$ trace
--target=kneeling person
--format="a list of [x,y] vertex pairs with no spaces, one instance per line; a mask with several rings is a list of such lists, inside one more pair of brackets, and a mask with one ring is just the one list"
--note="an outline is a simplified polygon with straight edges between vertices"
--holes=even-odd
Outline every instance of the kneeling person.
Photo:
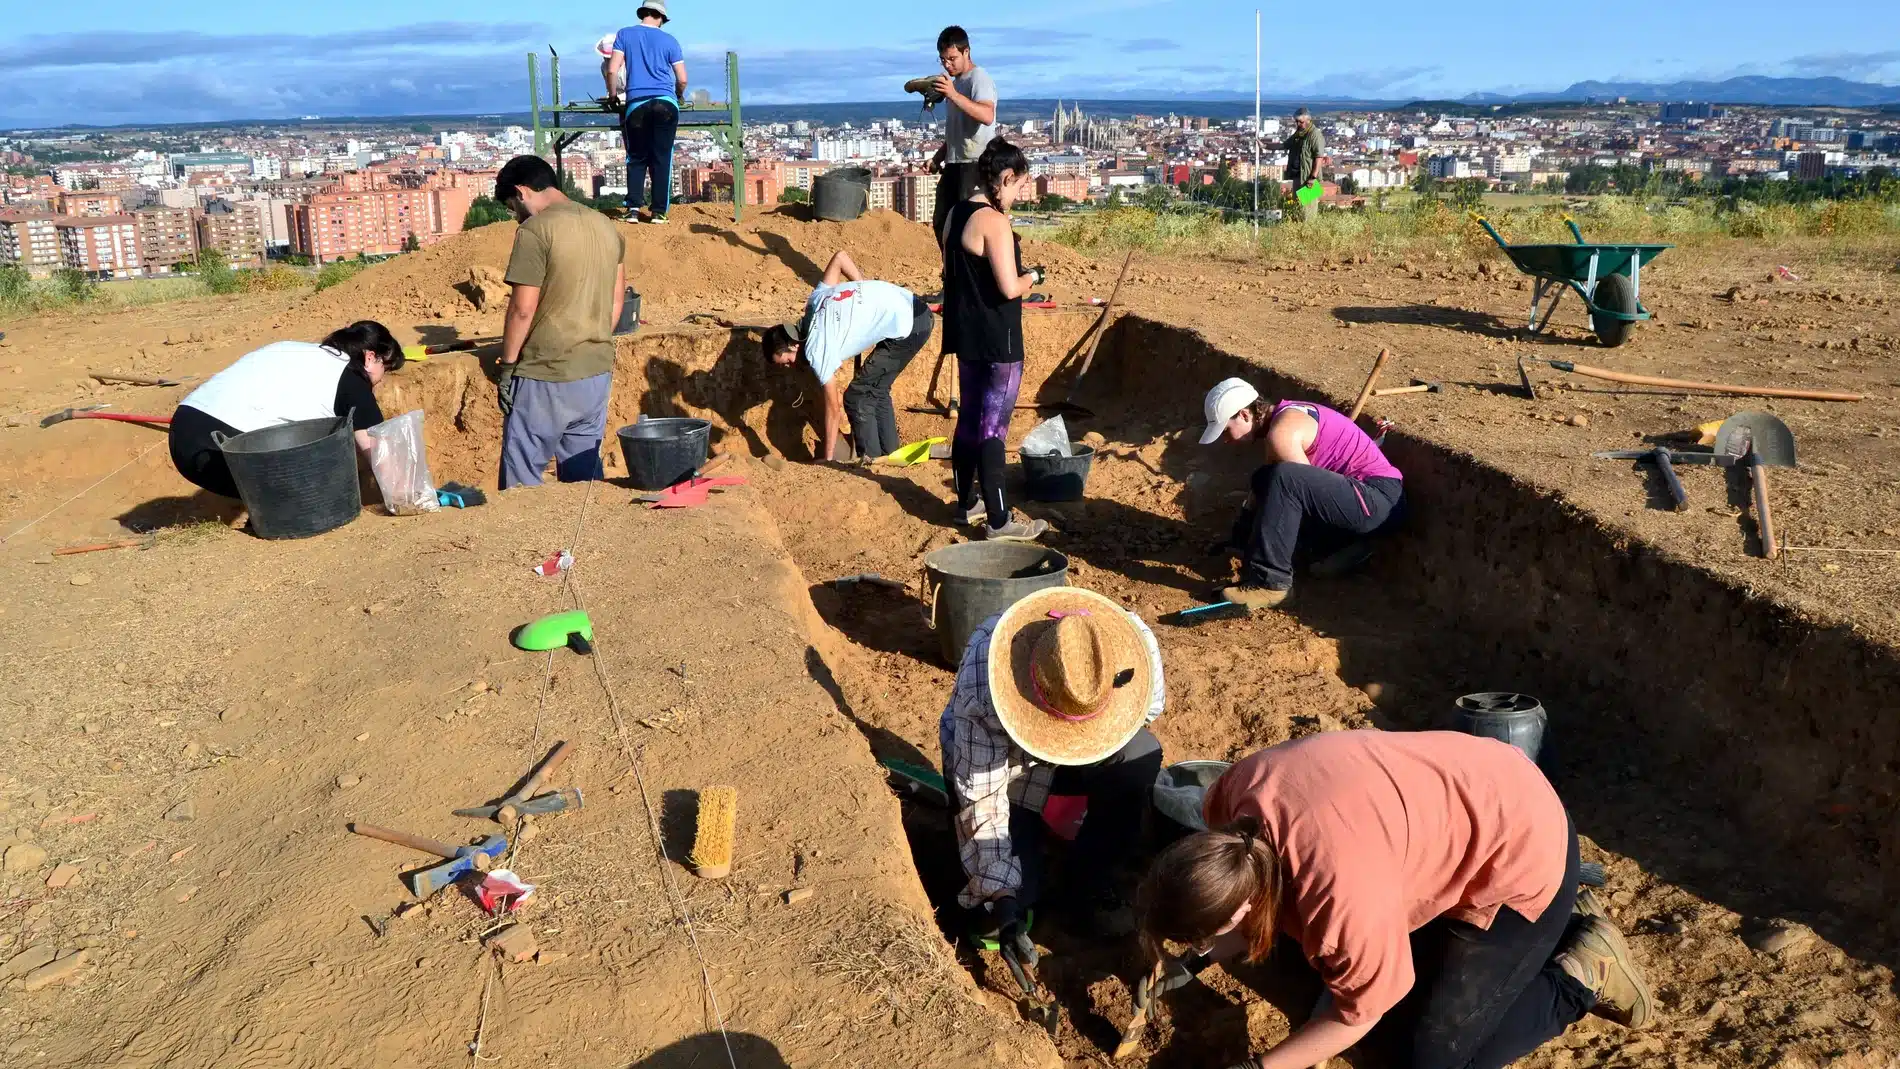
[[[803,359],[823,386],[826,403],[822,418],[820,460],[835,460],[839,429],[848,417],[858,458],[877,458],[896,451],[900,444],[891,390],[896,379],[929,339],[935,320],[924,301],[895,284],[865,279],[848,253],[839,250],[830,261],[819,286],[812,291],[802,317],[767,330],[762,343],[765,354],[777,366],[791,366]],[[870,347],[872,351],[846,389],[837,373],[843,362]]]
[[1160,745],[1148,728],[1165,706],[1165,688],[1158,644],[1144,621],[1098,593],[1066,586],[1038,590],[977,627],[970,638],[948,703],[940,718],[940,737],[959,850],[968,881],[957,897],[964,909],[981,910],[1003,944],[1034,960],[1025,925],[1029,912],[1044,895],[1046,829],[1041,811],[1052,794],[1087,796],[1087,812],[1069,858],[1067,880],[1086,924],[1100,934],[1126,934],[1130,919],[1112,880],[1137,845],[1142,819],[1163,760]]

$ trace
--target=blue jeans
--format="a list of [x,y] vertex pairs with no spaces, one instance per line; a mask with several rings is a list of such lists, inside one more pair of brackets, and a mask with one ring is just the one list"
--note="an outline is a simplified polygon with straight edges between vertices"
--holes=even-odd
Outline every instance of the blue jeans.
[[550,382],[518,377],[514,381],[515,401],[504,422],[501,490],[520,485],[537,486],[543,483],[543,474],[550,459],[557,461],[557,478],[563,482],[589,481],[605,477],[599,451],[605,428],[612,374],[608,373],[570,382]]
[[[669,209],[674,144],[679,120],[679,110],[670,101],[656,98],[631,103],[622,118],[622,134],[627,156],[627,184],[626,204],[630,216],[644,205],[654,216],[665,215]],[[650,174],[652,186],[650,201],[645,188]]]

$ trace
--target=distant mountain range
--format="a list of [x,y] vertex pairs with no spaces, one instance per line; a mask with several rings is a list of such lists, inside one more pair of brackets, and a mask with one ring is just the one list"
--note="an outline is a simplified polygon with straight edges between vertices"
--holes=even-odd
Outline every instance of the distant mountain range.
[[1900,87],[1852,81],[1836,77],[1803,78],[1746,76],[1714,81],[1681,81],[1664,83],[1591,80],[1577,83],[1560,92],[1505,94],[1477,93],[1462,99],[1469,103],[1608,100],[1621,97],[1648,102],[1706,101],[1721,104],[1870,107],[1900,104]]

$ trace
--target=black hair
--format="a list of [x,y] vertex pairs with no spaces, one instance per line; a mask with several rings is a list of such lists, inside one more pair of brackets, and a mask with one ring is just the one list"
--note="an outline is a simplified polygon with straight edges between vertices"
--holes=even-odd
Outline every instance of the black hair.
[[1030,172],[1030,164],[1020,148],[1000,137],[995,137],[986,145],[977,162],[977,170],[980,185],[993,207],[1001,208],[997,202],[1003,175],[1012,171],[1025,176]]
[[362,320],[337,330],[325,337],[320,344],[343,354],[348,358],[350,369],[367,377],[365,358],[372,352],[380,357],[385,370],[391,372],[398,370],[405,362],[402,348],[388,328],[376,321]]
[[775,354],[786,349],[796,349],[799,343],[793,340],[790,333],[782,323],[767,328],[763,333],[761,340],[761,352],[767,361],[771,362]]
[[517,187],[524,186],[537,192],[557,187],[558,181],[554,169],[545,159],[534,155],[520,155],[509,160],[497,174],[495,199],[505,204],[517,196]]
[[961,26],[952,25],[944,29],[937,38],[937,50],[939,54],[950,49],[955,49],[968,53],[971,47],[969,36]]

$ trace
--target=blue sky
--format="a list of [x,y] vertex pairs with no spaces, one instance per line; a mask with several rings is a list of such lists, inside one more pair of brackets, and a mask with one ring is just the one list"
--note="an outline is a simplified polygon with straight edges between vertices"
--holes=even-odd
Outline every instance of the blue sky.
[[[632,18],[633,5],[473,5],[442,0],[328,0],[321,4],[205,4],[92,0],[82,20],[107,29],[73,32],[73,10],[57,4],[12,4],[0,32],[0,126],[209,120],[244,117],[482,111],[525,108],[525,52],[551,42],[569,58],[568,84],[593,86],[592,41]],[[1266,13],[1265,87],[1269,95],[1398,98],[1559,89],[1585,79],[1677,80],[1746,74],[1820,76],[1900,84],[1900,2],[1859,0],[1827,5],[1825,18],[1764,0],[1672,0],[1633,7],[1477,2],[1446,6],[1398,0],[1366,0],[1356,5],[1279,6]],[[797,4],[776,0],[674,0],[675,22],[697,84],[718,85],[724,50],[741,53],[746,99],[758,103],[898,99],[902,80],[932,71],[935,32],[954,20],[972,31],[977,59],[993,72],[1005,97],[1169,95],[1252,90],[1254,3],[1225,0],[1052,0],[1042,5]],[[1626,30],[1604,26],[1607,12],[1629,10]]]

